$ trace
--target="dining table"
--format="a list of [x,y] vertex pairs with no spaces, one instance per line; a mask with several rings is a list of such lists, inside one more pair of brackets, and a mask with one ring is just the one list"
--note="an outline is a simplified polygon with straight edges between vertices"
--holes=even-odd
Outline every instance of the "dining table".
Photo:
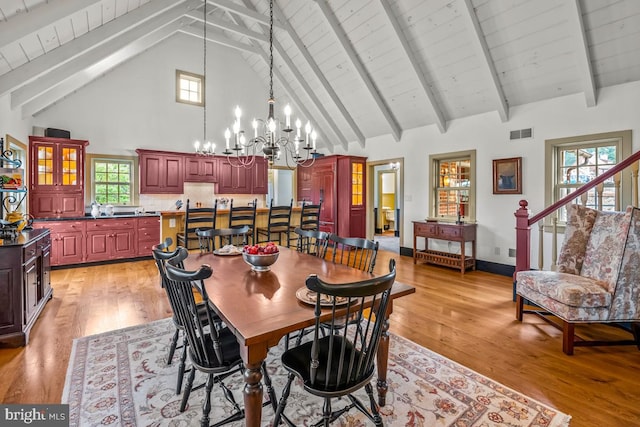
[[[245,365],[243,394],[246,426],[256,427],[261,425],[263,393],[261,368],[271,347],[277,346],[280,340],[288,334],[315,325],[314,306],[297,298],[297,291],[304,286],[308,275],[315,274],[323,280],[332,283],[348,283],[369,279],[375,275],[357,269],[284,247],[280,245],[278,258],[268,271],[254,271],[244,260],[242,255],[219,255],[212,253],[198,253],[192,251],[184,262],[185,270],[195,270],[204,264],[211,265],[213,274],[203,282],[213,308],[236,337],[240,347],[241,356]],[[387,387],[386,377],[389,346],[389,317],[392,312],[394,299],[414,293],[415,287],[395,281],[386,313],[385,325],[377,353],[377,381],[378,405],[385,406]],[[331,312],[327,309],[323,320],[331,318]],[[382,274],[387,272],[385,267]]]

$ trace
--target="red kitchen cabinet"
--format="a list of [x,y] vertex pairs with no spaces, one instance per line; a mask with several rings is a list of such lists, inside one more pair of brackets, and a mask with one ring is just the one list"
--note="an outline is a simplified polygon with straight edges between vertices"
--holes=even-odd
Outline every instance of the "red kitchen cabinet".
[[113,219],[107,219],[89,220],[86,225],[86,254],[85,261],[89,262],[110,260],[115,259],[130,258],[136,256],[136,244],[135,235],[136,218],[129,218],[121,219],[115,218]]
[[51,252],[50,261],[52,266],[56,266],[83,263],[84,259],[85,221],[37,221],[33,223],[33,228],[36,229],[46,228],[50,230],[51,242]]
[[297,169],[297,199],[300,201],[306,200],[307,201],[312,201],[312,192],[313,188],[312,181],[312,174],[313,170],[312,167],[305,167],[299,166]]
[[84,215],[84,165],[85,147],[90,143],[85,140],[71,140],[71,139],[30,136],[29,141],[30,163],[29,161],[30,183],[29,200],[30,212],[35,218],[52,217],[72,217]]
[[322,206],[320,214],[320,230],[332,233],[345,237],[366,237],[366,158],[354,156],[334,155],[316,159],[313,165],[309,167],[298,166],[298,173],[297,192],[299,201],[303,199],[317,203],[322,199]]
[[230,161],[223,157],[219,157],[218,168],[219,173],[218,180],[217,194],[266,194],[268,191],[268,163],[266,158],[256,156],[253,164],[249,167],[236,167],[232,166],[233,160]]
[[195,182],[214,183],[218,181],[218,159],[211,156],[185,155],[184,160],[184,168],[185,172],[184,179],[185,182]]
[[139,160],[140,194],[182,194],[184,190],[184,155],[177,153],[137,149]]
[[268,160],[263,157],[256,157],[254,166],[252,170],[252,174],[251,191],[252,194],[268,194]]
[[137,256],[152,256],[151,248],[160,242],[160,217],[141,217],[137,219]]

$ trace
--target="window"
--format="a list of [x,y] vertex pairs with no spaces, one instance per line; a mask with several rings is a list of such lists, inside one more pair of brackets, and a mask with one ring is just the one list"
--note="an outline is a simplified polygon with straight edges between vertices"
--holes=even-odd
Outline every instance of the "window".
[[204,106],[204,76],[179,70],[176,70],[176,101],[179,102],[200,106]]
[[110,158],[100,158],[96,157],[91,159],[92,193],[91,200],[101,204],[124,205],[134,205],[133,191],[134,173],[135,168],[134,161],[130,159]]
[[[623,131],[549,140],[546,141],[546,157],[547,165],[545,199],[547,207],[571,193],[584,184],[591,181],[611,168],[631,153],[631,131]],[[580,197],[586,196],[586,206],[597,209],[609,211],[619,210],[630,202],[630,190],[621,184],[626,180],[621,181],[620,187],[617,187],[615,181],[611,178],[604,182],[603,190],[601,196],[595,188]],[[566,211],[561,209],[559,220],[562,224],[566,219]],[[583,203],[578,198],[575,203]]]
[[430,186],[432,192],[430,217],[439,220],[452,220],[475,221],[475,150],[468,151],[431,155],[430,160],[431,169],[430,180]]

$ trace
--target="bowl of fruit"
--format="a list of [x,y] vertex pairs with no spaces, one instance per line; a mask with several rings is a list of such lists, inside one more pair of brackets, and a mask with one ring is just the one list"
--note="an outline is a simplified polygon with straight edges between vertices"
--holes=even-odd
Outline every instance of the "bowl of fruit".
[[270,242],[265,245],[247,245],[243,247],[242,255],[245,262],[250,265],[253,271],[266,271],[270,270],[270,266],[276,262],[279,254],[279,248],[272,242]]

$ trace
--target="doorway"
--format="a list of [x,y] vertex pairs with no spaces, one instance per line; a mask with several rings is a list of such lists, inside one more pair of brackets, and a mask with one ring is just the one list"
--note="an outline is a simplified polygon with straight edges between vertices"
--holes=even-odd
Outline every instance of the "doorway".
[[367,185],[367,199],[372,201],[367,212],[367,238],[375,240],[379,242],[381,250],[387,250],[399,254],[403,233],[403,158],[397,158],[371,162],[368,162]]

